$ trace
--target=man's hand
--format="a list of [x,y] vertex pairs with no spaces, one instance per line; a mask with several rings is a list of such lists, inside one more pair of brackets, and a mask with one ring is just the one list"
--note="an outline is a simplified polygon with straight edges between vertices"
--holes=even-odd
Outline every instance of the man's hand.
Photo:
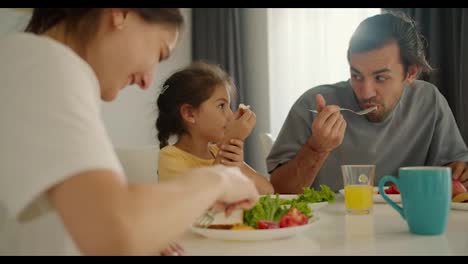
[[456,161],[447,165],[452,168],[452,178],[455,179],[459,180],[464,186],[468,188],[468,166],[467,162],[459,161]]
[[343,140],[346,127],[346,123],[340,111],[340,107],[333,105],[326,106],[326,102],[322,95],[317,95],[316,97],[317,109],[318,113],[312,124],[312,135],[309,139],[307,143],[312,149],[318,152],[330,152],[341,144]]

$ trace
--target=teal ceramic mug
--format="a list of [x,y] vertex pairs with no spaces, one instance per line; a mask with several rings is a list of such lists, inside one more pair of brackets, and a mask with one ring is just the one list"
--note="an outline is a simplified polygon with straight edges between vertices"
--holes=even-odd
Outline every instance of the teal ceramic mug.
[[[389,176],[383,176],[379,182],[379,191],[384,200],[397,211],[407,222],[410,232],[423,235],[436,235],[444,233],[446,228],[451,202],[452,191],[451,178],[451,167],[428,167],[403,167],[399,169],[399,177]],[[401,193],[402,206],[401,207],[391,200],[385,193],[384,186],[388,181],[394,183]]]

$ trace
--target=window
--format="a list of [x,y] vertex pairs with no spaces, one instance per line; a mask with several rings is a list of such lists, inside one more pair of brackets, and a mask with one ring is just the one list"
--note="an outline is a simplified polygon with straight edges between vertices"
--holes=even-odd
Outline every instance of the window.
[[349,67],[346,56],[349,39],[360,22],[366,18],[381,12],[380,8],[366,9],[310,8],[312,9],[298,8],[294,9],[268,9],[269,52],[270,114],[271,134],[276,138],[290,109],[299,96],[307,90],[321,84],[334,83],[349,79]]

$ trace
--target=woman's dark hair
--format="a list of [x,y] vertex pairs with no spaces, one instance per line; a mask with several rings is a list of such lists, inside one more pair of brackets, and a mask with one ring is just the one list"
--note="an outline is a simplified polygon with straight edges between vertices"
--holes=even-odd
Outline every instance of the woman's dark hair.
[[[61,22],[65,21],[66,32],[70,32],[79,33],[80,37],[89,38],[94,32],[97,23],[103,9],[101,8],[35,8],[33,12],[32,17],[24,31],[38,34],[42,34]],[[145,21],[152,23],[159,23],[171,25],[177,27],[179,30],[183,25],[184,20],[179,8],[128,8],[127,10],[133,11],[140,15]]]
[[423,36],[417,30],[414,21],[403,13],[399,12],[389,12],[373,16],[366,19],[360,23],[350,40],[347,56],[349,63],[351,54],[363,52],[379,48],[393,41],[395,41],[399,47],[401,61],[404,67],[404,72],[407,73],[409,65],[416,65],[420,67],[421,71],[429,73],[433,70],[427,61],[425,56]]
[[184,133],[186,129],[180,113],[180,107],[184,104],[188,104],[195,108],[197,108],[205,101],[211,97],[217,85],[222,85],[227,88],[231,94],[235,88],[234,84],[230,76],[220,67],[216,65],[203,62],[195,62],[170,76],[164,83],[162,87],[161,92],[157,100],[157,107],[159,111],[158,117],[156,121],[156,130],[159,132],[157,136],[160,143],[160,148],[167,146],[169,137],[173,135],[179,136]]

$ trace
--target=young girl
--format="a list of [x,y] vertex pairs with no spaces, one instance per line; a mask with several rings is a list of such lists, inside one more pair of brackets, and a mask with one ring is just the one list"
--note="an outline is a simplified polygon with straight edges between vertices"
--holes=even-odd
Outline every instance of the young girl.
[[[243,161],[243,143],[255,125],[256,117],[254,113],[247,108],[241,107],[234,113],[230,110],[230,93],[234,89],[234,85],[227,73],[215,65],[200,62],[196,62],[168,78],[164,84],[157,102],[159,114],[156,124],[161,151],[160,152],[158,170],[159,178],[162,182],[180,175],[192,168],[221,164],[229,166],[236,166],[253,181],[260,194],[273,193],[273,187],[265,177],[257,173]],[[174,145],[168,145],[168,138],[174,135],[179,138]]]

